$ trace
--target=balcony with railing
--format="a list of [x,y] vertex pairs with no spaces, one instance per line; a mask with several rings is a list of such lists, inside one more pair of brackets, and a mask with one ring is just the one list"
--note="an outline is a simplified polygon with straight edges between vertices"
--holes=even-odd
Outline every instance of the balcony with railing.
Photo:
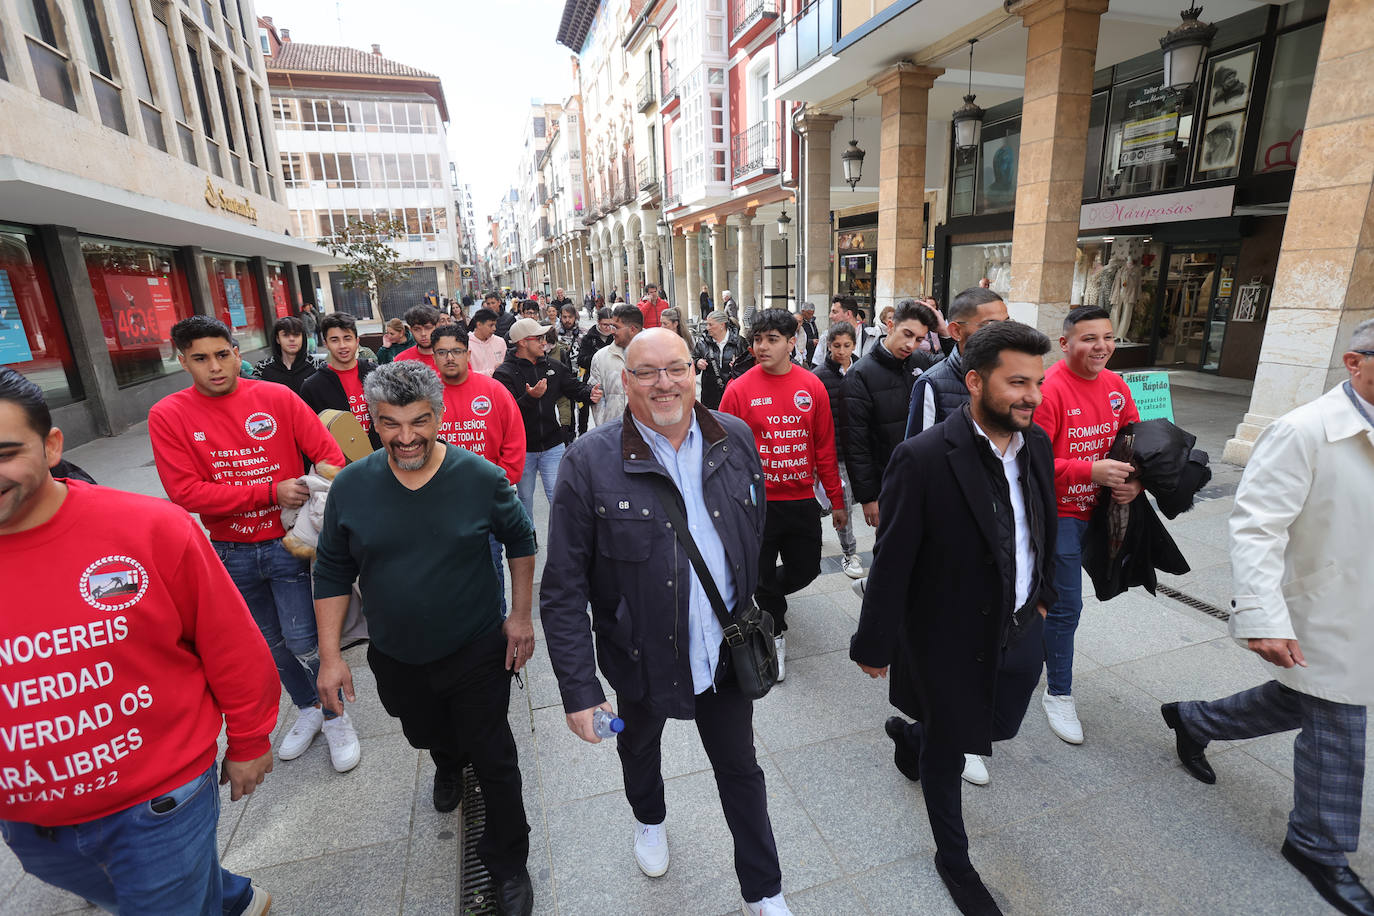
[[731,0],[730,7],[731,44],[750,42],[768,26],[779,18],[779,0]]
[[637,161],[636,168],[638,179],[637,186],[640,193],[652,193],[658,191],[659,181],[655,159],[651,156]]
[[748,181],[761,176],[777,174],[780,170],[780,131],[778,123],[773,121],[762,121],[733,136],[731,160],[733,165],[732,180],[736,183]]
[[679,99],[677,67],[674,63],[669,62],[664,64],[661,71],[660,110],[666,113]]
[[652,70],[648,71],[638,81],[636,93],[637,105],[637,112],[642,113],[648,110],[655,102]]
[[666,172],[662,205],[665,210],[677,207],[680,203],[680,173],[677,168]]
[[834,39],[837,2],[833,0],[812,0],[798,14],[782,26],[776,40],[777,55],[776,84],[781,84],[829,51]]

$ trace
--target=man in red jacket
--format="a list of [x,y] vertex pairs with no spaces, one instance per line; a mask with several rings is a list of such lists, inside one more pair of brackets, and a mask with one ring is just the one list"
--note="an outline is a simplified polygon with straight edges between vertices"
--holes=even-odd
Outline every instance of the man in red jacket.
[[1052,732],[1069,744],[1082,744],[1083,733],[1072,694],[1072,668],[1075,631],[1082,611],[1082,540],[1102,488],[1110,488],[1113,501],[1127,504],[1142,492],[1140,481],[1126,479],[1134,467],[1127,463],[1106,458],[1120,426],[1140,420],[1129,388],[1119,375],[1105,368],[1116,347],[1109,313],[1096,306],[1073,308],[1066,318],[1060,344],[1066,358],[1048,369],[1042,389],[1043,401],[1034,418],[1050,437],[1054,456],[1054,471],[1058,510],[1058,525],[1054,574],[1057,598],[1047,611],[1044,637],[1047,685],[1043,703]]
[[345,464],[338,446],[302,399],[282,385],[239,378],[239,354],[228,327],[213,317],[194,316],[174,324],[171,334],[181,364],[193,380],[192,386],[161,399],[149,413],[149,431],[158,473],[171,502],[200,515],[215,551],[244,598],[272,654],[281,680],[299,713],[277,751],[283,761],[303,755],[319,732],[325,732],[334,769],[343,772],[357,765],[360,755],[357,737],[346,714],[337,717],[322,708],[315,689],[319,656],[308,563],[283,548],[282,508],[300,508],[308,499],[302,454],[313,463]]
[[650,328],[659,327],[662,312],[670,307],[668,301],[660,297],[657,285],[653,283],[647,283],[645,289],[645,293],[638,306],[644,316],[644,328]]
[[832,502],[832,523],[841,529],[849,518],[838,470],[832,410],[824,384],[814,374],[792,363],[790,358],[797,330],[797,318],[785,309],[771,309],[758,313],[751,328],[755,366],[728,384],[719,409],[743,419],[753,431],[765,474],[767,514],[760,557],[759,583],[755,595],[758,605],[774,618],[780,681],[784,678],[786,595],[805,587],[818,576],[821,551],[820,509],[813,492],[818,479]]
[[[193,518],[167,502],[52,476],[64,443],[37,386],[12,369],[0,368],[0,579],[6,583],[6,602],[0,616],[0,832],[27,872],[109,911],[138,913],[263,914],[271,903],[269,894],[219,866],[216,835],[220,784],[230,783],[234,802],[254,791],[272,769],[271,734],[276,722],[279,695],[271,657],[238,593]],[[216,775],[217,738],[228,727],[223,769]]]

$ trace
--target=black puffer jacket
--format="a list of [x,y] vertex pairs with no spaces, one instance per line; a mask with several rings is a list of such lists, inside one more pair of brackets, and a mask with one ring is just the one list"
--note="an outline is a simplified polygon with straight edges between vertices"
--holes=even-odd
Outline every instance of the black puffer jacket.
[[845,403],[844,456],[855,500],[860,503],[872,502],[878,498],[885,469],[894,449],[905,437],[911,390],[918,375],[930,365],[929,355],[918,350],[904,361],[900,361],[880,343],[872,348],[846,373],[841,389]]
[[310,357],[303,355],[298,356],[291,367],[287,367],[278,354],[258,362],[254,368],[258,378],[287,386],[299,395],[306,380],[312,376],[320,368],[320,364]]
[[[557,400],[565,397],[576,402],[590,399],[591,388],[562,363],[544,356],[532,362],[519,356],[512,350],[494,373],[494,379],[504,385],[514,398],[522,416],[526,435],[526,447],[528,452],[543,452],[564,444],[564,436],[557,410]],[[542,380],[548,381],[545,393],[537,398],[528,393],[527,386],[535,386]]]
[[[814,370],[814,374],[822,381],[829,397],[836,439],[836,450],[839,460],[844,461],[845,457],[843,443],[846,424],[842,386],[844,375],[839,365],[827,355],[820,365]],[[850,368],[854,367],[857,361],[851,361]]]
[[711,409],[718,409],[726,386],[738,373],[735,367],[736,361],[747,351],[740,335],[730,328],[723,348],[718,348],[707,332],[698,339],[692,354],[693,360],[705,360],[708,365],[701,373],[702,402]]
[[495,333],[504,338],[508,339],[508,335],[511,327],[519,317],[512,309],[505,309],[498,315]]

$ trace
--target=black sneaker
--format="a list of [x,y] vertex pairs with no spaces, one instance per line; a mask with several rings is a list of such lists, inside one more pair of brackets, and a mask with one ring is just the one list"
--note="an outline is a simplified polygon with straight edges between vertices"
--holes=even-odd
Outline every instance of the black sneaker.
[[442,813],[450,812],[456,809],[461,801],[464,790],[464,776],[461,770],[451,773],[447,773],[441,770],[436,770],[433,786],[433,804],[436,810]]

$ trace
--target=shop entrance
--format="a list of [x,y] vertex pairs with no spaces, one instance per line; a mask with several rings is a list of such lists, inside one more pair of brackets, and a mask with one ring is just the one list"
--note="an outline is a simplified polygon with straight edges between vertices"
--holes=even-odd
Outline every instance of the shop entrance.
[[1163,274],[1155,308],[1153,339],[1154,364],[1168,368],[1186,368],[1215,373],[1219,370],[1221,353],[1234,296],[1236,265],[1238,253],[1235,249],[1173,246],[1167,250],[1167,267]]
[[840,295],[852,296],[864,310],[866,315],[871,315],[874,292],[874,264],[876,252],[849,252],[840,254],[838,291]]

